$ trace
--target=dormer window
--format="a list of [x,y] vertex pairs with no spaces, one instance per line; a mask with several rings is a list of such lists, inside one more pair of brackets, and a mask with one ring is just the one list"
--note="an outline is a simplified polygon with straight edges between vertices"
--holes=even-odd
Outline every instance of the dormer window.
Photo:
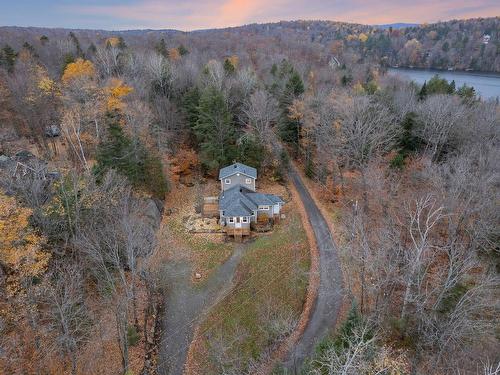
[[231,184],[231,179],[230,178],[226,178],[224,182],[226,183],[224,184]]

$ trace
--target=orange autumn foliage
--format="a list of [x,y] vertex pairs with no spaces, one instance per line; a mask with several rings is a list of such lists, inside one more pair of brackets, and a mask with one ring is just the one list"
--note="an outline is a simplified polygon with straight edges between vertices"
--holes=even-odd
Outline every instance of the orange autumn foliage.
[[168,58],[173,61],[176,61],[180,59],[181,57],[179,50],[176,48],[170,48],[168,51]]
[[80,58],[75,61],[75,62],[68,64],[63,74],[62,79],[63,83],[69,83],[75,80],[80,79],[93,79],[96,74],[95,68],[92,62],[88,60],[84,60]]
[[198,157],[195,151],[191,149],[180,149],[170,161],[170,179],[174,182],[179,182],[181,176],[185,176],[190,175],[196,166],[199,162]]

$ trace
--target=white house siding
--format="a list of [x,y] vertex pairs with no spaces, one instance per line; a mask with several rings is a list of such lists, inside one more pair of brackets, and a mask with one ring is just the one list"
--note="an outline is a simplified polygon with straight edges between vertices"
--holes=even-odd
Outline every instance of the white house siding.
[[280,211],[280,205],[278,204],[274,205],[273,206],[273,215],[279,215]]
[[[239,227],[244,228],[248,228],[250,227],[251,217],[249,216],[245,217],[233,217],[233,222],[230,222],[230,217],[226,218],[226,226],[229,228],[234,228]],[[247,219],[246,220],[246,222],[243,222],[243,218]],[[241,226],[237,226],[237,224],[241,224]]]

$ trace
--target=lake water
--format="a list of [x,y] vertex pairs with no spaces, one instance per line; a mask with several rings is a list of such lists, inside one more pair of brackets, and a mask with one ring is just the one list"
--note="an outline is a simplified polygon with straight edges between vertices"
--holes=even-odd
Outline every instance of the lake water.
[[442,78],[444,78],[449,81],[455,80],[456,86],[458,88],[465,84],[474,87],[476,93],[484,99],[495,98],[500,98],[500,74],[473,72],[425,70],[419,69],[389,68],[388,70],[389,74],[399,75],[403,78],[409,79],[421,84],[430,80],[433,76],[437,74]]

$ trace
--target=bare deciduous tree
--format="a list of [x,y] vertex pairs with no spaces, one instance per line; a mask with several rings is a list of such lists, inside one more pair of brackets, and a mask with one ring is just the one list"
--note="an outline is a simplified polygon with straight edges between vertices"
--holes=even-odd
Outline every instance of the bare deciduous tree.
[[71,363],[71,372],[73,375],[77,373],[77,363],[79,350],[83,344],[87,341],[89,333],[90,321],[89,313],[84,301],[84,290],[81,272],[78,265],[73,265],[69,266],[61,266],[55,269],[49,277],[52,281],[51,285],[45,289],[45,295],[44,299],[47,306],[47,317],[51,323],[50,329],[55,333],[56,337],[55,350],[60,351],[63,356],[69,356]]
[[272,145],[276,143],[276,136],[274,133],[273,127],[279,115],[279,110],[278,103],[266,90],[258,90],[251,95],[243,110],[248,125],[251,132],[256,135],[260,142],[268,148]]
[[416,131],[417,135],[426,143],[426,150],[431,158],[434,159],[439,156],[446,146],[450,146],[450,142],[453,142],[456,131],[465,119],[466,111],[464,105],[460,103],[458,98],[446,95],[434,95],[430,97],[417,108],[417,113],[420,120],[420,125]]

